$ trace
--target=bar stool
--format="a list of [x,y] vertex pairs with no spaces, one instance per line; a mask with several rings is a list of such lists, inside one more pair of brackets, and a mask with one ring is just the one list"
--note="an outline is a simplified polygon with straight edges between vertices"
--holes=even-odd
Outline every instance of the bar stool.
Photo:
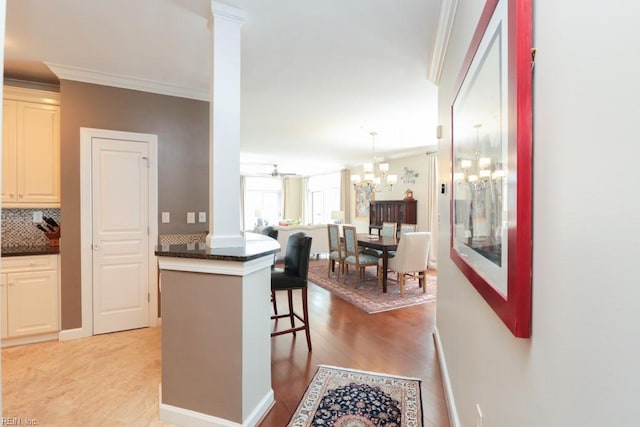
[[[283,330],[275,330],[271,333],[271,337],[289,333],[293,333],[294,337],[297,331],[305,330],[308,350],[312,351],[309,325],[307,292],[309,261],[312,238],[301,232],[289,235],[285,258],[284,269],[276,268],[271,271],[271,290],[273,295],[278,291],[287,291],[288,297],[288,313],[280,314],[274,314],[271,319],[290,318],[291,327]],[[293,290],[300,290],[302,302],[302,315],[293,311]],[[303,324],[296,327],[296,318]]]

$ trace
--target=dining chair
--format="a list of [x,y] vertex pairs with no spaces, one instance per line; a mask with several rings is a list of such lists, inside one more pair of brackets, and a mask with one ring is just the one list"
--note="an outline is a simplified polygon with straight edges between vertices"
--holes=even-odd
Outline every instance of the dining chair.
[[397,223],[393,222],[382,222],[382,227],[380,231],[380,235],[384,237],[396,237],[397,235]]
[[418,230],[418,225],[416,224],[401,223],[400,226],[399,233],[400,231],[400,236],[408,232],[417,232]]
[[329,247],[329,255],[328,276],[329,278],[331,273],[336,271],[336,262],[338,266],[337,275],[338,281],[341,273],[344,271],[344,264],[345,252],[340,240],[340,227],[336,224],[327,224]]
[[[383,222],[380,230],[379,235],[383,237],[397,237],[397,223],[393,222]],[[379,258],[383,256],[383,251],[376,249],[370,248],[366,248],[362,253],[369,255]],[[394,256],[393,252],[389,252],[388,257]]]
[[[345,257],[344,262],[345,268],[352,264],[355,268],[354,277],[354,285],[357,285],[359,278],[364,279],[365,272],[365,268],[369,266],[376,266],[378,269],[378,259],[377,257],[360,252],[356,235],[356,226],[343,226],[344,241],[345,249]],[[345,274],[345,284],[348,276],[348,268]]]
[[423,286],[423,292],[426,292],[426,274],[428,266],[428,260],[431,243],[431,232],[408,232],[403,235],[399,242],[395,257],[388,260],[388,271],[383,271],[382,267],[382,260],[379,261],[378,277],[379,285],[382,286],[382,274],[388,274],[389,271],[397,273],[397,281],[400,287],[400,296],[404,297],[405,280],[407,276],[417,277],[419,281],[419,285]]
[[[312,238],[301,232],[290,234],[287,243],[287,247],[284,262],[284,268],[275,268],[271,273],[271,289],[272,293],[280,291],[287,291],[288,301],[288,313],[279,314],[275,314],[270,318],[276,320],[276,324],[270,337],[291,333],[295,336],[297,331],[305,331],[308,349],[312,352],[309,323],[307,290],[308,284],[308,278],[309,260],[311,248]],[[301,290],[302,314],[300,315],[294,311],[293,302],[293,290]],[[289,318],[291,327],[283,330],[277,330],[277,319]],[[301,326],[296,326],[296,319],[301,322]]]
[[[415,224],[402,223],[400,226],[399,232],[401,238],[405,233],[418,231],[418,226],[419,225]],[[389,251],[388,253],[388,257],[390,258],[395,257],[396,253],[396,251]]]

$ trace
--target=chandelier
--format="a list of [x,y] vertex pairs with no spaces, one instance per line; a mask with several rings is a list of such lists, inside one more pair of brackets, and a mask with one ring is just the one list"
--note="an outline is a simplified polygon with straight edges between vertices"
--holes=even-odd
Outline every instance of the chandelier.
[[389,170],[389,163],[378,163],[375,156],[375,137],[377,133],[373,131],[370,134],[372,138],[372,158],[371,162],[367,162],[363,164],[364,174],[364,179],[361,179],[360,175],[355,174],[351,176],[351,180],[354,186],[354,189],[362,189],[369,192],[379,192],[386,189],[390,192],[397,181],[397,175],[393,174],[388,174]]
[[480,139],[480,129],[483,124],[475,124],[474,128],[476,132],[475,141],[475,147],[473,147],[473,159],[465,158],[457,159],[454,176],[454,181],[458,183],[465,182],[469,184],[472,188],[486,186],[491,182],[499,182],[506,177],[506,172],[496,153],[490,154],[486,157],[481,156]]

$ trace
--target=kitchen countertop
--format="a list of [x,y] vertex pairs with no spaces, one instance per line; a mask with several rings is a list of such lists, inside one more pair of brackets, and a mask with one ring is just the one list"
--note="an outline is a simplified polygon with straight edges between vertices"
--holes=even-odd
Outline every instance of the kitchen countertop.
[[203,243],[157,245],[155,253],[157,256],[216,260],[244,262],[278,252],[280,250],[280,246],[277,241],[266,236],[252,233],[245,233],[245,243],[243,247],[225,248],[214,248],[208,247]]
[[58,246],[42,245],[31,245],[27,246],[8,246],[0,248],[0,253],[2,257],[24,256],[33,255],[44,255],[59,254],[60,252]]

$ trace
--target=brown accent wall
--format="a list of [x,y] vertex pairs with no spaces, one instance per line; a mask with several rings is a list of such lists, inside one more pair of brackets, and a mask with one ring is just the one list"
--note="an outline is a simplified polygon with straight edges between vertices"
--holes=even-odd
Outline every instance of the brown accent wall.
[[164,310],[162,338],[162,403],[239,423],[243,421],[243,367],[244,363],[243,350],[243,325],[242,321],[243,305],[243,292],[242,277],[178,271],[162,270],[162,299]]
[[209,188],[208,182],[209,122],[209,106],[208,102],[72,81],[62,80],[60,84],[61,108],[61,217],[64,227],[64,234],[61,243],[61,289],[62,329],[81,328],[80,228],[80,128],[84,127],[154,134],[158,135],[158,214],[164,211],[171,212],[171,224],[163,224],[158,220],[159,234],[204,232],[209,228],[207,224],[186,224],[186,211],[204,211],[208,213]]

